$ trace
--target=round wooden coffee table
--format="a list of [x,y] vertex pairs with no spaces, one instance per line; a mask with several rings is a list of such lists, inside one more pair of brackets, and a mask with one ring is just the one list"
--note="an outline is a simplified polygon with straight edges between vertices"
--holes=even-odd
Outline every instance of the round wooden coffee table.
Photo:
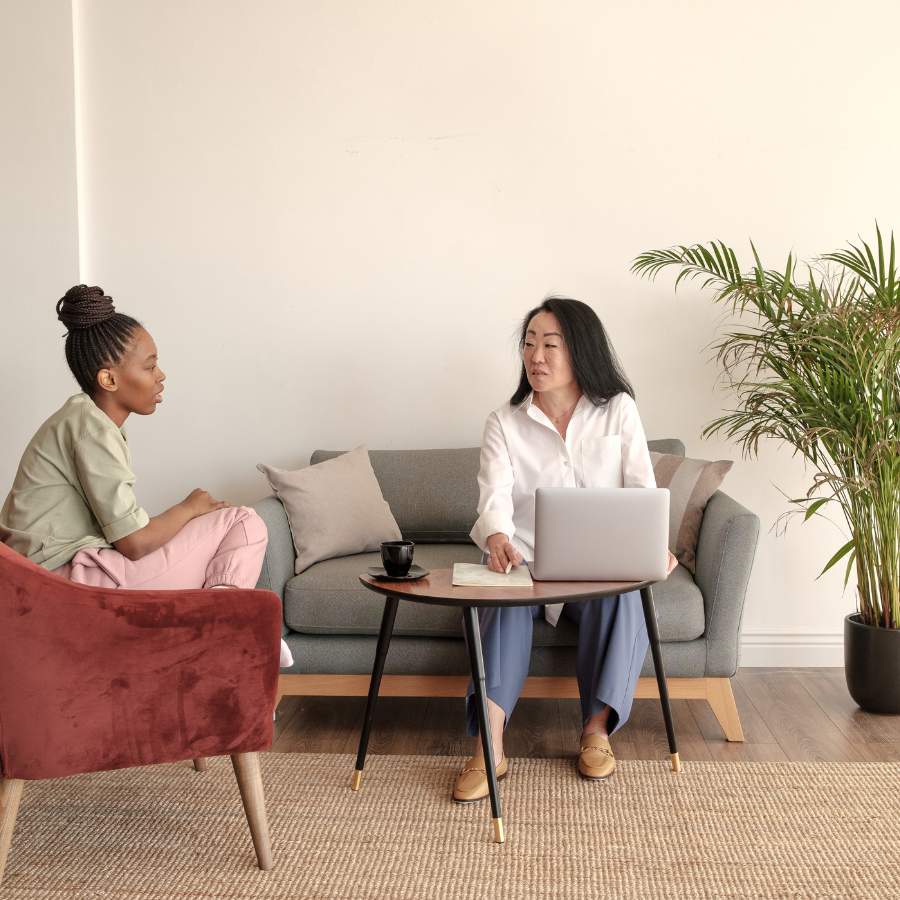
[[356,766],[351,784],[352,790],[359,790],[380,684],[400,599],[414,602],[462,608],[464,625],[470,659],[476,707],[485,759],[496,843],[505,841],[488,714],[484,667],[476,608],[527,606],[572,602],[615,595],[640,590],[673,767],[680,772],[680,765],[673,726],[667,686],[661,654],[657,620],[650,582],[562,582],[536,581],[530,587],[469,587],[452,585],[452,569],[436,569],[424,578],[413,581],[391,581],[360,574],[360,582],[367,588],[386,597],[366,707]]

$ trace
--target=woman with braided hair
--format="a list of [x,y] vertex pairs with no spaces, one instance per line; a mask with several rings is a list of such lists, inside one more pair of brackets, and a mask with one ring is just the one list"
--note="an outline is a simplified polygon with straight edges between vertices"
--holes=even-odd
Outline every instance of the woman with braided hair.
[[[258,580],[267,541],[266,527],[254,510],[215,500],[205,490],[195,489],[181,502],[152,519],[137,503],[125,422],[130,414],[151,415],[162,401],[165,376],[159,367],[155,342],[137,320],[116,311],[111,299],[100,288],[81,285],[71,288],[57,304],[58,317],[68,329],[65,346],[66,360],[81,390],[39,428],[22,457],[13,486],[0,512],[0,540],[39,565],[79,584],[129,589],[253,588]],[[290,651],[282,640],[281,666],[292,665]]]

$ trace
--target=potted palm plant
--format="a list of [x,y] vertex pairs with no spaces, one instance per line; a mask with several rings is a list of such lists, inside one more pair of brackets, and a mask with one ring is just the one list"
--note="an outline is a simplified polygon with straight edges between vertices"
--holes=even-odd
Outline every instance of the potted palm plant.
[[850,695],[865,710],[900,714],[900,284],[892,234],[888,257],[878,226],[875,250],[863,241],[801,265],[791,254],[783,271],[764,268],[752,243],[754,266],[743,272],[734,251],[720,241],[647,252],[634,259],[632,272],[652,278],[669,266],[679,270],[676,281],[699,279],[730,312],[730,324],[714,346],[726,386],[732,390],[737,406],[705,427],[704,435],[720,433],[737,440],[746,454],[756,454],[760,439],[773,438],[787,443],[810,464],[816,475],[807,496],[791,501],[793,511],[807,518],[838,506],[849,529],[849,538],[828,560],[823,573],[842,561],[846,565],[845,586],[855,567],[859,611],[845,618],[845,671]]

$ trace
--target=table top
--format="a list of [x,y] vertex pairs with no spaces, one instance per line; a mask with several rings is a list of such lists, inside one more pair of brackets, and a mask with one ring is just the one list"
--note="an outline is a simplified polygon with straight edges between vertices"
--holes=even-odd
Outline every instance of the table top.
[[360,582],[367,588],[377,593],[416,602],[447,606],[468,607],[507,607],[540,605],[578,601],[609,596],[638,590],[655,583],[651,581],[635,582],[603,582],[535,581],[527,587],[452,586],[453,569],[432,569],[428,576],[412,581],[390,581],[377,579],[366,574],[359,576]]

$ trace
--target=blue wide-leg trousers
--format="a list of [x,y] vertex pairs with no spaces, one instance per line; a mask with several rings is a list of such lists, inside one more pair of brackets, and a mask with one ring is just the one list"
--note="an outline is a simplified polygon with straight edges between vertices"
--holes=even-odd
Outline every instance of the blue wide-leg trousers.
[[[607,731],[611,734],[627,721],[649,642],[639,591],[565,604],[562,614],[578,625],[579,633],[576,662],[576,673],[584,722],[607,706],[611,707]],[[480,608],[478,614],[488,697],[504,711],[507,723],[524,684],[530,661],[534,619],[544,615],[544,606]],[[478,734],[473,682],[470,677],[466,696],[467,730],[472,737]]]

